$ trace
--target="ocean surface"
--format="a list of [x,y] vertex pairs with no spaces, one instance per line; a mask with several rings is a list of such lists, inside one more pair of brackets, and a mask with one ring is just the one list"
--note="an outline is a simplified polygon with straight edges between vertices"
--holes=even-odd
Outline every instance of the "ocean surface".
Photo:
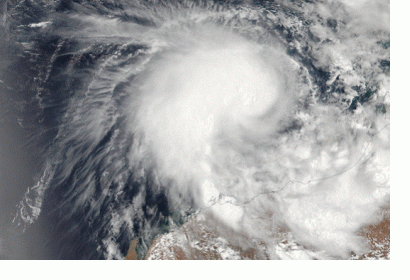
[[347,259],[368,249],[364,238],[357,233],[364,227],[379,223],[383,218],[381,212],[390,201],[390,2],[386,0],[255,1],[109,0],[3,0],[0,4],[0,259],[124,259],[132,241],[137,239],[138,258],[144,258],[154,238],[180,228],[194,213],[213,225],[218,235],[239,247],[258,249],[262,243],[269,259],[282,259],[275,249],[281,241],[276,233],[285,227],[298,245],[332,259]]

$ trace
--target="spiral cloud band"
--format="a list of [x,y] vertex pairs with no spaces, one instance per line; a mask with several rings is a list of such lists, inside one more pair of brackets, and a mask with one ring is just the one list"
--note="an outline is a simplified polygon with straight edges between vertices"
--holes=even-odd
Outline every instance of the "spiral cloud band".
[[25,231],[33,224],[46,225],[59,258],[124,258],[127,246],[134,239],[139,240],[138,251],[142,257],[155,237],[183,224],[193,214],[200,216],[222,238],[242,248],[263,248],[270,259],[282,258],[275,248],[282,237],[277,233],[285,230],[301,246],[320,253],[321,258],[349,258],[352,253],[361,254],[368,250],[365,239],[357,233],[365,226],[374,224],[383,219],[380,210],[389,204],[389,104],[389,30],[388,21],[375,21],[369,14],[381,15],[385,20],[386,0],[372,5],[367,1],[274,1],[262,5],[248,1],[222,4],[211,1],[121,1],[94,3],[65,1],[72,4],[44,5],[48,12],[40,21],[24,25],[29,43],[18,42],[26,55],[42,53],[31,58],[38,67],[30,112],[37,112],[41,122],[34,118],[40,135],[46,137],[41,171],[37,183],[28,188],[19,204],[12,224]]

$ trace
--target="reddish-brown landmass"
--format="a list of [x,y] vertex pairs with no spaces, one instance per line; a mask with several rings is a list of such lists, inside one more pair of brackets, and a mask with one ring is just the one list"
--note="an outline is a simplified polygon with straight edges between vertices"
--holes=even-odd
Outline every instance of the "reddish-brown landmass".
[[[214,260],[231,259],[244,260],[267,259],[268,255],[261,250],[257,250],[250,248],[245,250],[240,247],[230,244],[225,240],[218,237],[214,231],[199,219],[194,217],[178,229],[167,234],[162,235],[154,239],[146,255],[146,259],[153,260]],[[389,205],[382,210],[383,218],[381,222],[375,225],[371,225],[363,228],[358,234],[365,236],[370,248],[368,252],[359,256],[353,254],[351,259],[356,260],[383,259],[390,259],[390,214]],[[283,248],[287,247],[286,251],[295,248],[300,251],[301,246],[294,242],[284,239],[279,243]],[[135,248],[137,244],[135,239],[131,244],[126,259],[128,260],[137,259]],[[286,231],[278,231],[278,235],[286,236]]]

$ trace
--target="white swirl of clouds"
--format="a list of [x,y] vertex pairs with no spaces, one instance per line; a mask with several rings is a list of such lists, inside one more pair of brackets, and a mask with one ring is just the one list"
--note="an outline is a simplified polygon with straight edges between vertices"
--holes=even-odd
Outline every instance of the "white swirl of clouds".
[[[108,91],[121,81],[128,80],[131,84],[125,89],[126,105],[122,110],[126,120],[126,130],[135,138],[128,156],[135,170],[154,168],[157,181],[165,187],[173,206],[192,200],[195,208],[213,224],[217,224],[217,231],[231,242],[246,246],[262,242],[273,248],[278,241],[274,233],[281,227],[288,227],[297,242],[333,256],[347,258],[351,252],[360,253],[365,251],[364,241],[357,234],[359,229],[380,219],[379,210],[389,201],[389,118],[375,110],[376,104],[389,105],[389,76],[375,66],[382,59],[388,58],[390,52],[376,43],[389,37],[389,1],[351,1],[343,0],[300,4],[280,3],[298,13],[290,15],[286,9],[273,11],[250,6],[224,8],[211,4],[197,6],[187,4],[151,7],[137,4],[128,13],[146,18],[152,23],[143,25],[97,16],[71,16],[85,26],[81,31],[64,30],[65,36],[71,35],[86,40],[97,40],[102,37],[123,40],[125,44],[139,44],[146,47],[135,62],[121,66],[120,52],[107,60],[81,100],[73,98],[66,124],[81,127],[81,135],[70,135],[91,141],[102,138],[108,126],[118,120],[112,113],[113,104],[109,96],[95,94],[100,87]],[[309,50],[313,66],[329,73],[328,88],[338,82],[346,88],[344,92],[327,92],[332,100],[324,102],[314,78],[302,58],[289,54],[288,48]],[[376,92],[367,104],[359,104],[353,112],[346,110],[358,94],[352,88],[368,88]],[[286,43],[284,38],[271,27],[277,25],[296,30],[293,41]],[[333,18],[340,25],[325,24],[323,18]],[[113,244],[106,243],[111,254],[119,254]],[[90,114],[88,110],[98,102],[104,103]],[[270,258],[280,258],[271,250]],[[119,214],[111,223],[118,225]],[[111,73],[110,67],[120,68]],[[310,24],[305,26],[302,18]]]

